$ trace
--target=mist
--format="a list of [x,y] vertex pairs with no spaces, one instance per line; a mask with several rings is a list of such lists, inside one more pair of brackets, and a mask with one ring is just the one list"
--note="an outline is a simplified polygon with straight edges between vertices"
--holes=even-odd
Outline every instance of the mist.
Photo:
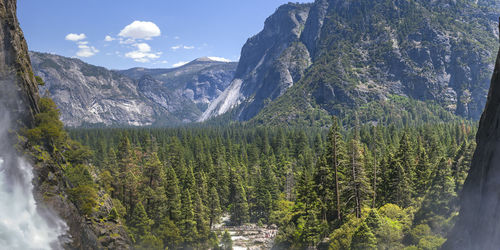
[[0,105],[0,248],[16,250],[19,249],[27,250],[36,249],[62,249],[60,237],[66,234],[68,228],[64,222],[47,209],[37,203],[34,198],[33,191],[33,167],[25,158],[20,155],[14,147],[12,129],[14,122],[12,122],[10,114],[4,107]]

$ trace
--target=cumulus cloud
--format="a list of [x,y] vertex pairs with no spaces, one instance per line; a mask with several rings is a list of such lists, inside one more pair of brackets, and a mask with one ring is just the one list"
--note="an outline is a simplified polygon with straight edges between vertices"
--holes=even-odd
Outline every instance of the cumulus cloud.
[[151,51],[151,47],[146,43],[137,43],[132,46],[136,47],[136,50],[126,53],[125,56],[126,57],[130,58],[137,62],[146,63],[153,59],[157,59],[161,56],[161,52],[157,52],[155,53]]
[[138,51],[143,52],[149,52],[151,51],[151,47],[146,43],[139,43],[134,45],[137,47]]
[[79,57],[90,57],[94,55],[99,52],[99,50],[92,46],[90,46],[86,44],[82,44],[78,45],[78,47],[79,49],[76,54]]
[[225,58],[219,57],[208,57],[210,60],[222,62],[231,62],[231,60]]
[[99,50],[92,46],[90,46],[88,41],[82,41],[87,38],[85,34],[83,33],[79,34],[69,33],[65,38],[66,40],[74,42],[78,45],[78,50],[76,54],[77,57],[90,57],[94,55],[99,52]]
[[172,65],[174,68],[183,66],[184,65],[188,63],[189,62],[183,61],[181,61]]
[[106,36],[105,37],[104,41],[109,42],[113,41],[116,39],[108,35]]
[[161,35],[161,32],[159,28],[155,23],[146,21],[135,21],[123,28],[118,35],[121,37],[133,39],[142,39],[149,40],[153,38]]
[[66,35],[65,39],[69,41],[77,42],[78,41],[86,39],[86,35],[83,33],[79,34],[71,33],[67,35]]

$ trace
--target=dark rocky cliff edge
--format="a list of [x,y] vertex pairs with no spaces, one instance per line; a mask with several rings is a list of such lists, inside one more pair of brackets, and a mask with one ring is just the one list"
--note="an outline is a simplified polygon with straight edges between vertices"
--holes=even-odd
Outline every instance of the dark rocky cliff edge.
[[28,56],[27,45],[25,41],[16,16],[16,0],[2,0],[0,3],[0,88],[0,96],[1,104],[5,106],[15,118],[11,120],[20,122],[26,126],[31,126],[34,118],[34,114],[38,112],[38,91],[36,82],[31,68],[31,64]]
[[[36,150],[27,146],[28,144],[14,140],[10,143],[20,145],[20,150],[27,151],[34,170],[34,195],[40,209],[47,209],[53,211],[63,219],[69,227],[68,234],[64,238],[68,239],[64,247],[68,249],[102,249],[106,248],[121,249],[129,249],[130,241],[124,229],[119,222],[98,218],[103,214],[107,215],[112,207],[112,201],[104,195],[101,201],[103,205],[91,216],[82,216],[77,208],[68,198],[67,192],[71,185],[64,176],[62,165],[63,160],[56,156],[37,155]],[[16,16],[16,0],[0,0],[0,108],[9,111],[12,131],[21,131],[35,126],[35,117],[39,110],[39,98],[36,79],[33,72],[28,54],[28,48]]]
[[476,139],[477,143],[477,148],[473,157],[472,164],[468,177],[464,185],[461,201],[461,208],[458,220],[442,249],[446,249],[491,250],[500,248],[500,52],[497,59],[492,79],[485,110],[482,115]]

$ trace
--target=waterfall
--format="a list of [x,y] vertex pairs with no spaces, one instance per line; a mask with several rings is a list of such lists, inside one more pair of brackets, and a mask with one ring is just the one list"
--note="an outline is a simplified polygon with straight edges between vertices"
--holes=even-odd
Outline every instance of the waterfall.
[[34,176],[32,170],[32,166],[23,158],[19,156],[8,138],[9,116],[8,112],[0,108],[0,249],[25,250],[29,250],[62,249],[61,244],[58,238],[66,233],[67,227],[64,222],[48,210],[38,206],[34,198],[32,181]]

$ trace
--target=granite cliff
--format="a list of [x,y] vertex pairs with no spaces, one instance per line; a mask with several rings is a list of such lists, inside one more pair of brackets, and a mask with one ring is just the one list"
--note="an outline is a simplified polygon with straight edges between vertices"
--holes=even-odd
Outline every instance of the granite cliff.
[[[262,32],[249,39],[243,48],[235,78],[228,88],[204,113],[201,120],[205,120],[231,111],[234,120],[253,120],[259,123],[274,124],[310,124],[306,120],[313,120],[311,124],[330,115],[347,115],[365,108],[383,109],[390,105],[398,114],[408,108],[394,100],[403,98],[408,102],[416,102],[435,113],[440,112],[472,119],[478,119],[485,104],[489,81],[489,73],[493,67],[496,34],[496,15],[500,12],[496,3],[492,1],[354,1],[318,0],[311,4],[290,4],[280,7],[266,22]],[[380,112],[377,116],[367,115],[361,118],[364,122],[377,122],[385,116]],[[319,113],[312,118],[307,115]]]
[[157,69],[135,68],[120,71],[112,70],[88,64],[78,59],[64,57],[47,53],[29,52],[32,62],[35,75],[39,76],[45,81],[45,85],[39,87],[40,94],[52,97],[61,111],[61,118],[65,125],[71,127],[90,126],[167,126],[196,121],[211,101],[217,97],[229,84],[234,74],[236,63],[215,61],[208,58],[200,58],[180,67],[171,69]]
[[499,141],[500,135],[500,52],[497,59],[489,91],[486,107],[481,118],[477,135],[477,147],[473,158],[471,167],[463,189],[461,200],[461,208],[458,221],[449,236],[448,240],[443,247],[443,249],[452,249],[489,250],[497,249],[500,244],[499,208],[500,200],[500,145]]

